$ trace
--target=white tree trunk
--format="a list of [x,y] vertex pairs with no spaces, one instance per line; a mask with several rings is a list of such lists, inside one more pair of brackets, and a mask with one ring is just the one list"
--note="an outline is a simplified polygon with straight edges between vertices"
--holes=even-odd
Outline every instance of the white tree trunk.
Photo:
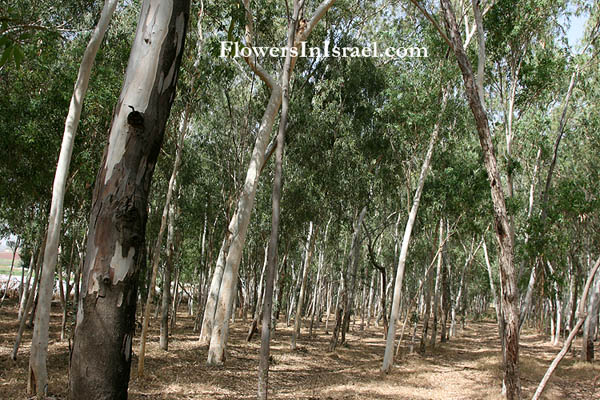
[[[394,345],[396,324],[398,318],[405,264],[410,240],[420,201],[425,179],[427,175],[433,153],[433,149],[440,129],[441,119],[438,119],[435,126],[430,140],[428,149],[422,167],[418,183],[413,202],[406,225],[397,267],[397,271],[393,298],[392,307],[386,341],[385,353],[382,367],[382,371],[388,373],[393,362]],[[447,95],[444,90],[442,101],[442,105],[440,115],[443,115],[446,105]]]
[[[589,317],[586,312],[586,305],[589,291],[595,276],[600,266],[600,257],[598,259],[592,268],[588,277],[579,303],[578,314],[578,320],[574,328],[570,333],[561,350],[557,355],[549,367],[537,388],[531,400],[538,400],[543,392],[551,376],[562,359],[564,358],[577,334],[584,322]],[[600,279],[596,278],[595,289],[592,290],[597,293],[600,289]],[[597,318],[598,311],[596,307],[596,314],[592,318]]]
[[272,89],[271,95],[260,126],[244,184],[238,203],[236,212],[229,225],[229,231],[233,237],[227,254],[225,266],[219,292],[219,298],[217,304],[209,348],[208,359],[208,364],[218,364],[223,362],[225,345],[227,341],[227,328],[233,307],[234,290],[238,277],[238,271],[248,226],[250,219],[259,178],[259,173],[264,161],[266,147],[282,100],[281,89],[277,86]]
[[[209,347],[208,364],[219,364],[223,362],[225,348],[228,337],[229,320],[233,307],[234,291],[237,281],[240,261],[256,193],[260,172],[265,162],[265,151],[273,126],[276,117],[282,102],[282,89],[275,79],[266,72],[258,62],[257,58],[253,56],[246,59],[247,63],[272,91],[258,131],[255,144],[248,168],[244,185],[237,204],[237,212],[229,225],[229,231],[232,236],[232,242],[227,255],[226,264],[220,290],[219,299],[215,314],[215,319]],[[311,32],[335,1],[336,0],[324,0],[317,8],[303,31],[296,35],[295,42],[298,43],[307,39]],[[247,45],[252,45],[252,18],[248,0],[244,0],[247,21],[246,34]],[[292,58],[290,69],[290,76],[294,66],[296,58]]]
[[223,241],[216,264],[211,283],[205,307],[199,342],[205,345],[209,344],[214,322],[215,312],[225,265],[225,261],[230,242],[230,238],[226,237]]
[[28,394],[35,394],[38,399],[44,398],[47,393],[47,382],[48,378],[46,364],[47,356],[50,309],[54,284],[54,273],[57,261],[61,227],[63,216],[63,203],[75,136],[79,122],[84,98],[87,90],[92,67],[99,48],[117,4],[118,0],[106,0],[98,23],[87,46],[80,66],[65,125],[60,153],[54,180],[48,228],[48,235],[45,248],[42,275],[40,282],[40,289],[35,320],[29,366]]
[[307,279],[312,257],[314,242],[314,236],[317,232],[313,233],[313,224],[311,220],[309,226],[309,230],[306,242],[306,250],[302,276],[302,281],[300,289],[300,293],[298,299],[296,312],[294,320],[294,327],[292,333],[291,341],[290,350],[296,350],[297,339],[300,333],[302,318],[302,310],[306,289]]
[[[183,114],[179,129],[178,140],[173,168],[169,182],[162,214],[161,219],[161,223],[155,244],[152,262],[152,274],[143,319],[138,362],[138,377],[142,377],[144,373],[145,351],[149,320],[149,316],[152,300],[154,296],[156,280],[160,258],[163,237],[167,227],[168,217],[173,194],[175,190],[177,182],[177,175],[181,164],[183,148],[187,131],[189,120],[189,113],[187,109]],[[159,308],[157,303],[157,312]],[[165,289],[170,291],[170,288]]]

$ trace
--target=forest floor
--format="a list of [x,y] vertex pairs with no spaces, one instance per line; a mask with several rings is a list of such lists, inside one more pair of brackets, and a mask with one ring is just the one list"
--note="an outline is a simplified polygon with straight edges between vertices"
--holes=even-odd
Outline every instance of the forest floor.
[[[489,321],[470,322],[447,343],[438,343],[434,349],[428,348],[425,354],[407,354],[406,348],[390,374],[384,376],[379,372],[384,349],[381,328],[374,327],[361,331],[358,324],[351,328],[346,344],[332,353],[327,351],[330,335],[325,335],[322,323],[316,336],[310,339],[304,328],[296,351],[289,351],[291,329],[280,322],[272,343],[273,362],[270,371],[270,399],[331,400],[368,399],[500,399],[501,361],[496,323]],[[232,328],[227,360],[222,368],[206,366],[207,349],[197,343],[197,333],[192,332],[193,319],[181,311],[167,352],[158,349],[158,321],[152,321],[145,367],[146,375],[142,380],[136,377],[137,355],[133,360],[128,399],[252,399],[256,396],[258,356],[260,347],[260,332],[249,344],[245,340],[249,322],[236,322]],[[26,329],[17,362],[11,361],[10,354],[17,329],[15,300],[10,300],[0,310],[0,400],[25,399],[28,357],[32,330]],[[576,361],[577,351],[573,350],[565,358],[551,380],[545,394],[545,399],[600,399],[600,363],[586,364]],[[524,398],[530,398],[549,364],[559,349],[548,342],[546,337],[527,330],[521,336],[521,373]],[[49,393],[57,399],[66,399],[69,350],[68,341],[60,342],[60,306],[57,302],[52,308],[49,354]],[[578,341],[573,349],[581,348]],[[139,348],[135,342],[134,353]]]

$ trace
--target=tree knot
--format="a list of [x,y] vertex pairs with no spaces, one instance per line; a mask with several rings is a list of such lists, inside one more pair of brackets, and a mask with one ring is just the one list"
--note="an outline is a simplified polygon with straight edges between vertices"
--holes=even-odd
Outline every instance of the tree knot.
[[129,105],[128,107],[132,109],[132,111],[128,114],[127,119],[128,124],[135,128],[143,128],[144,126],[144,118],[143,113],[140,112],[135,110],[133,106]]

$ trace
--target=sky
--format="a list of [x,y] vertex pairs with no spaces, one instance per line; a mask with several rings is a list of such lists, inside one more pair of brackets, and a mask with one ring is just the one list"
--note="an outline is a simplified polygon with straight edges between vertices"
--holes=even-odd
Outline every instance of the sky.
[[[585,24],[590,14],[586,13],[579,16],[575,16],[573,12],[570,21],[570,26],[567,31],[567,37],[570,47],[577,50],[575,46],[577,46],[583,37],[585,29]],[[564,16],[559,19],[560,23],[564,25],[566,23],[566,19]],[[570,11],[575,11],[571,6]]]

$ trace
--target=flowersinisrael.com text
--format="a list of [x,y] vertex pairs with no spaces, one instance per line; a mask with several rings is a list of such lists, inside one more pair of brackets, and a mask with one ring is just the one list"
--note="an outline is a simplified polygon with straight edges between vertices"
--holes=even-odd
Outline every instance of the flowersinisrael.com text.
[[[368,47],[342,47],[334,46],[330,48],[328,42],[322,47],[307,47],[306,42],[301,42],[300,47],[293,47],[290,51],[292,57],[312,57],[310,58],[329,57],[339,58],[354,57],[397,58],[428,58],[428,49],[425,47],[391,47],[381,48],[377,42]],[[258,57],[286,57],[288,50],[286,47],[249,47],[241,46],[238,42],[222,41],[221,44],[220,57],[248,58],[254,55]]]

